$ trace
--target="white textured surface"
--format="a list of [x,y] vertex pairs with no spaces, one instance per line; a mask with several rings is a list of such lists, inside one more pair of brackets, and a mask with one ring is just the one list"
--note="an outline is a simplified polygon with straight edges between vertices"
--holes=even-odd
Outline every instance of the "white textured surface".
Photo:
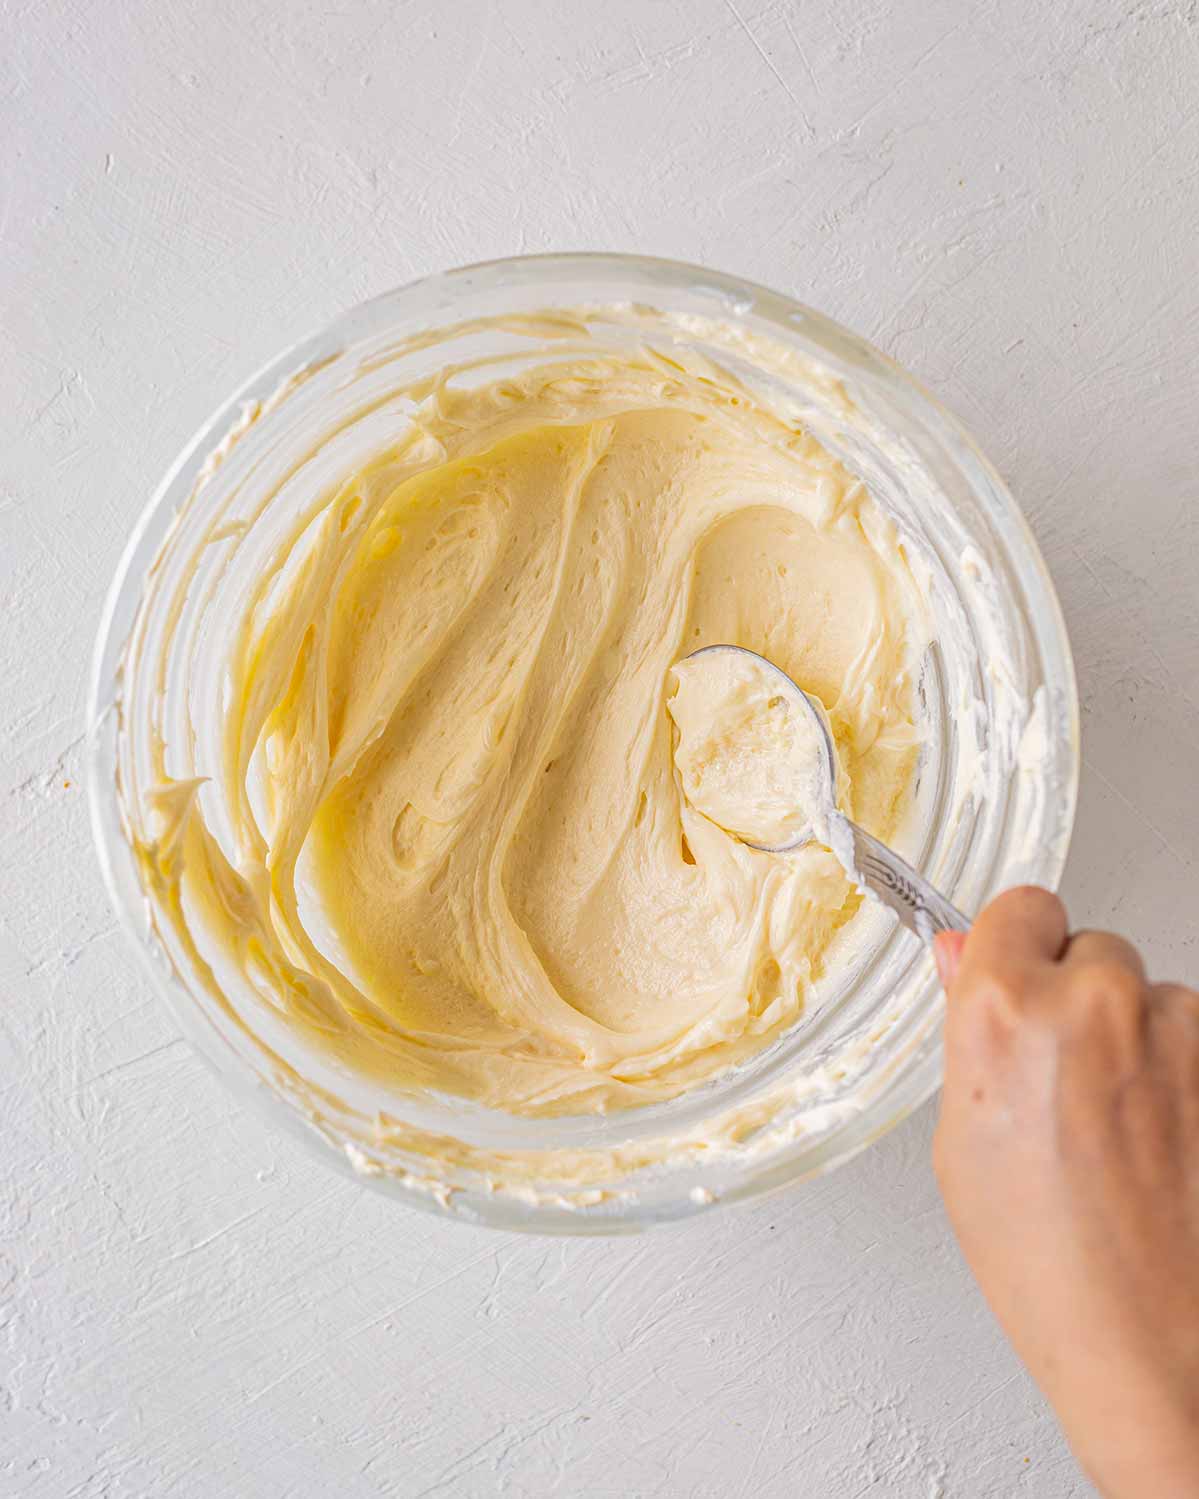
[[490,1236],[407,1212],[337,1178],[239,1113],[176,1035],[114,928],[90,850],[78,770],[85,675],[102,596],[129,527],[176,450],[219,398],[276,350],[360,297],[463,260],[544,248],[633,248],[708,262],[790,290],[860,330],[925,378],[972,426],[1025,505],[1061,590],[1080,665],[1087,764],[1067,891],[1078,918],[1121,924],[1143,940],[1158,974],[1196,977],[1199,697],[1197,385],[1199,378],[1199,22],[1193,0],[967,3],[962,0],[653,0],[364,3],[0,0],[0,1173],[0,1493],[64,1499],[549,1495],[737,1499],[843,1496],[1063,1499],[1086,1492],[1045,1409],[991,1323],[952,1247],[927,1164],[931,1109],[833,1178],[755,1208],[643,1241],[556,1243]]

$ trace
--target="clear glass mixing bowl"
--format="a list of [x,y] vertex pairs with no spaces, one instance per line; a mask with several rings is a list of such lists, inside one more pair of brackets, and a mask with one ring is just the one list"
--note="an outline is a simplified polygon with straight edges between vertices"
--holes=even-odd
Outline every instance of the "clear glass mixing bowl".
[[[128,835],[144,814],[152,730],[168,741],[172,776],[222,774],[201,713],[194,737],[183,730],[189,703],[218,701],[229,620],[245,579],[222,564],[212,525],[251,527],[239,568],[268,556],[273,536],[340,475],[393,440],[413,406],[394,398],[394,388],[469,359],[487,380],[562,352],[571,334],[547,340],[544,322],[521,324],[522,314],[583,307],[592,338],[705,353],[771,398],[785,400],[899,520],[915,567],[947,628],[926,658],[920,693],[932,747],[920,771],[917,825],[907,853],[966,912],[1017,880],[1054,885],[1066,860],[1078,775],[1077,700],[1067,636],[1045,564],[1010,494],[964,430],[912,378],[861,339],[788,297],[701,267],[639,257],[595,254],[527,257],[466,267],[401,288],[355,308],[271,363],[224,404],[189,442],[143,513],[117,571],[100,628],[88,708],[90,805],[100,861],[116,909],[188,1036],[228,1083],[342,1169],[413,1204],[497,1227],[555,1233],[625,1233],[761,1194],[832,1168],[887,1131],[930,1096],[940,1083],[942,1001],[928,952],[905,932],[884,926],[866,959],[799,1024],[754,1060],[667,1104],[603,1117],[517,1118],[431,1095],[416,1098],[341,1071],[280,1023],[254,991],[213,995],[144,887]],[[669,1161],[648,1169],[587,1171],[586,1162],[637,1156],[640,1142],[664,1137],[681,1142]],[[282,498],[259,516],[255,499],[270,488]],[[179,594],[188,558],[210,551]],[[496,1170],[497,1151],[517,1167]]]

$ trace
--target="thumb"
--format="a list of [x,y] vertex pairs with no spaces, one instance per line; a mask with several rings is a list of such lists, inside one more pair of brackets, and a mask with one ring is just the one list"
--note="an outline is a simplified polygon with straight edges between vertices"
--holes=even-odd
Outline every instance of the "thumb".
[[958,970],[967,937],[965,933],[951,931],[939,933],[935,938],[933,944],[933,953],[942,986],[947,989],[951,986]]

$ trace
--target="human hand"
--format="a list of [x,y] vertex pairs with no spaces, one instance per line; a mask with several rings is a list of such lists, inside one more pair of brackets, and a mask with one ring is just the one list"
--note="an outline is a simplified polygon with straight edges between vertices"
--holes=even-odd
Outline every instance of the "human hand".
[[1065,907],[1048,891],[1027,887],[1006,892],[983,911],[968,937],[947,933],[937,939],[937,960],[948,994],[945,1085],[934,1150],[934,1165],[960,1246],[1005,1332],[1052,1404],[1080,1461],[1109,1499],[1195,1499],[1199,1494],[1199,993],[1177,984],[1149,984],[1138,952],[1120,937],[1097,931],[1068,936]]

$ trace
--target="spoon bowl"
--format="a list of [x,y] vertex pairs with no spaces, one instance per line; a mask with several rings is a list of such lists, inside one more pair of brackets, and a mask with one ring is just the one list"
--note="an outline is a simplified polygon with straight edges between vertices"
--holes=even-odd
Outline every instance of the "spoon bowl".
[[762,852],[777,854],[792,852],[816,840],[826,846],[838,857],[854,886],[880,900],[897,914],[903,924],[928,944],[941,930],[969,931],[970,921],[898,854],[849,819],[836,805],[836,748],[824,709],[775,663],[747,648],[727,642],[701,647],[683,659],[693,661],[728,659],[732,655],[749,659],[757,669],[764,669],[791,711],[820,730],[813,738],[817,757],[813,784],[818,794],[805,807],[811,818],[796,835],[778,843],[756,842],[738,831],[732,834],[747,846]]
[[[747,658],[757,666],[764,669],[777,684],[779,692],[793,712],[810,720],[817,730],[822,807],[834,812],[836,803],[836,750],[828,720],[823,708],[812,698],[781,668],[767,658],[745,647],[724,643],[719,643],[703,647],[687,655],[686,660],[698,660],[732,655]],[[764,852],[779,853],[790,852],[818,839],[817,825],[810,821],[794,836],[777,843],[757,842],[739,834],[739,839],[749,847]]]

